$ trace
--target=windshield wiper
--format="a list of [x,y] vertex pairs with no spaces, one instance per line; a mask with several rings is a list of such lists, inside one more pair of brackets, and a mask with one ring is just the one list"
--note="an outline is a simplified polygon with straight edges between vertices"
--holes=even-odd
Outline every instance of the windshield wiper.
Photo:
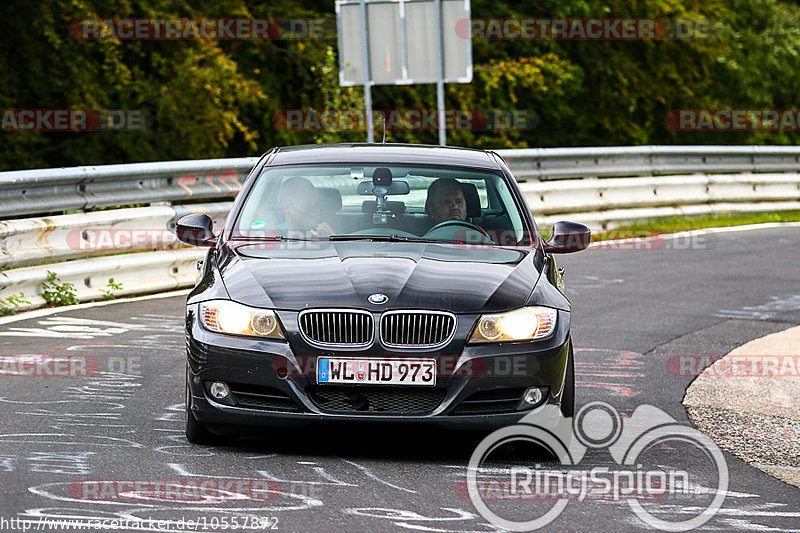
[[345,234],[341,235],[331,235],[328,240],[335,241],[360,240],[395,242],[408,242],[431,243],[441,243],[444,241],[433,239],[428,239],[420,237],[412,237],[395,234],[389,235],[378,235]]
[[245,235],[237,235],[230,238],[230,240],[235,241],[243,241],[272,242],[295,241],[310,241],[310,239],[297,238],[293,237],[287,237],[280,235],[249,236]]

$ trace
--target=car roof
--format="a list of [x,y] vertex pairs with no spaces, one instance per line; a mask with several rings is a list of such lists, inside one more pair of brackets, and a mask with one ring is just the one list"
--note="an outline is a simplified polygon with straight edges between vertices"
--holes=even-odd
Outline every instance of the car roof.
[[488,169],[498,169],[494,154],[490,151],[456,147],[446,147],[434,145],[407,144],[359,143],[343,143],[294,146],[275,148],[267,165],[285,165],[305,163],[336,163],[413,164],[437,164]]

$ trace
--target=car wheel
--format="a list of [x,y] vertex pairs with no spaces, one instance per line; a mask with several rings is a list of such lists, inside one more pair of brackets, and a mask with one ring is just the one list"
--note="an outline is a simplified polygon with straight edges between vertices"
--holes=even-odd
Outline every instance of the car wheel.
[[572,347],[570,344],[565,380],[564,389],[561,400],[561,410],[563,415],[570,418],[574,416],[575,394],[574,356]]
[[191,393],[188,382],[188,376],[187,378],[185,400],[185,413],[186,423],[185,430],[186,438],[191,442],[197,444],[210,444],[213,436],[210,431],[208,431],[204,424],[196,420],[191,411]]

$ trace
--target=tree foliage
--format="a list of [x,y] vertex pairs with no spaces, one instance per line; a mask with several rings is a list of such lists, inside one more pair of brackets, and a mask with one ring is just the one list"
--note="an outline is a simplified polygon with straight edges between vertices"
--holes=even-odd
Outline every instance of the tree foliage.
[[[284,0],[279,3],[244,0],[4,0],[0,6],[0,109],[102,109],[145,110],[152,120],[142,131],[47,132],[0,131],[0,168],[7,169],[256,155],[274,145],[365,140],[364,131],[286,131],[276,119],[276,111],[291,109],[363,109],[363,90],[339,86],[336,36],[314,39],[161,41],[157,40],[79,40],[70,35],[69,23],[78,18],[224,18],[326,19],[333,26],[334,0]],[[676,132],[664,121],[670,110],[688,108],[794,109],[799,93],[793,81],[800,75],[800,7],[786,0],[613,0],[543,0],[539,2],[472,0],[473,18],[654,18],[710,21],[711,35],[706,38],[626,41],[562,40],[474,40],[473,45],[474,77],[471,84],[447,84],[446,103],[448,109],[526,111],[535,116],[535,127],[448,132],[448,143],[467,146],[510,147],[664,144],[797,144],[797,132]],[[437,101],[434,85],[375,86],[372,106],[377,109],[434,109]],[[436,143],[436,131],[389,131],[388,141]]]

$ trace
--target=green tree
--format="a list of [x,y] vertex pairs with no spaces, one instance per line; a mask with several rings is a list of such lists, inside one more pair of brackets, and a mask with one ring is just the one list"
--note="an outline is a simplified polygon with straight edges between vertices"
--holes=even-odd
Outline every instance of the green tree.
[[[8,169],[251,155],[258,155],[274,145],[365,140],[364,131],[287,131],[278,119],[283,109],[363,109],[363,89],[339,86],[333,0],[285,0],[279,3],[236,0],[55,0],[49,1],[7,0],[0,4],[0,109],[117,109],[146,111],[153,120],[144,131],[49,132],[3,131],[0,146],[0,169]],[[447,84],[447,109],[534,112],[538,123],[534,129],[462,130],[448,133],[450,144],[483,147],[569,146],[632,144],[798,144],[796,132],[676,132],[664,121],[670,110],[687,108],[796,109],[800,45],[800,7],[786,0],[602,0],[544,0],[537,2],[472,0],[473,18],[648,18],[710,21],[712,33],[708,38],[647,40],[473,40],[474,80],[469,84]],[[322,38],[258,40],[180,41],[80,40],[69,33],[70,22],[78,18],[222,18],[227,17],[325,20]],[[377,109],[435,109],[437,92],[431,83],[411,86],[375,86],[372,105]],[[389,131],[388,141],[437,143],[436,131]]]

